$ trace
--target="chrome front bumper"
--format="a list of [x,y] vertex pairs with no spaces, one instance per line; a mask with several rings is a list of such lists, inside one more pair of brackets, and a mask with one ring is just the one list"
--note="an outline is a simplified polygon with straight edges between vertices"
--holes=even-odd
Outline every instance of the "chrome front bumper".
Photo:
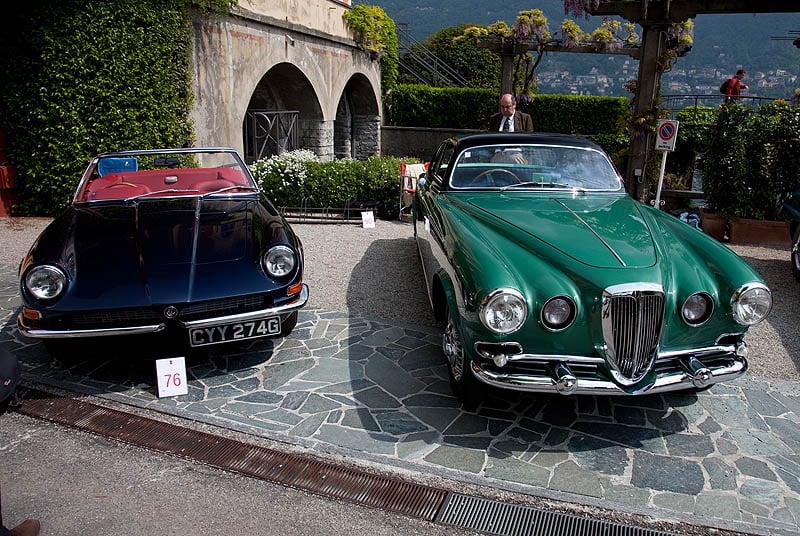
[[[21,334],[30,338],[49,339],[58,339],[152,334],[164,331],[167,327],[167,323],[161,323],[127,327],[123,327],[96,329],[54,330],[35,328],[27,325],[23,316],[20,312],[17,318],[17,325]],[[284,305],[250,312],[179,323],[181,327],[186,329],[207,327],[234,322],[250,321],[278,315],[284,315],[300,309],[308,302],[309,290],[307,285],[303,284],[301,291],[296,300]]]
[[[642,386],[626,389],[599,374],[599,367],[603,362],[603,358],[521,354],[506,357],[506,364],[499,367],[487,359],[471,361],[472,374],[483,383],[503,389],[537,393],[546,393],[604,395],[632,395],[651,394],[690,389],[702,389],[719,382],[731,380],[743,374],[747,368],[747,345],[742,341],[729,345],[721,345],[684,352],[660,353],[655,362],[655,381]],[[523,364],[536,364],[543,372],[539,373],[515,372]]]

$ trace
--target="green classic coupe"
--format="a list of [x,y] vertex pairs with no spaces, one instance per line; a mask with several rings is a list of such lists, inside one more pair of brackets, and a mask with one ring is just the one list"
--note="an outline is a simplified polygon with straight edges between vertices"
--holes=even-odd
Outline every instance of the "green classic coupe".
[[584,138],[557,134],[490,133],[448,139],[439,146],[417,188],[413,204],[414,233],[433,310],[443,322],[443,346],[453,392],[467,402],[481,398],[484,384],[517,391],[571,394],[637,395],[687,389],[699,390],[743,374],[747,368],[747,328],[765,319],[772,307],[772,293],[757,272],[724,245],[672,215],[633,200],[626,192],[619,174],[602,148]]

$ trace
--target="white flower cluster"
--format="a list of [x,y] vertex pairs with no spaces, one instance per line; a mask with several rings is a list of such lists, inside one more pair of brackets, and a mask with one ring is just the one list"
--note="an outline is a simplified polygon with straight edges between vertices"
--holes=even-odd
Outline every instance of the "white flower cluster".
[[251,171],[258,181],[262,182],[265,177],[270,176],[279,178],[283,188],[302,185],[306,177],[306,169],[304,163],[311,161],[318,162],[319,158],[316,154],[309,150],[305,149],[298,149],[278,155],[274,155],[258,161],[251,165]]

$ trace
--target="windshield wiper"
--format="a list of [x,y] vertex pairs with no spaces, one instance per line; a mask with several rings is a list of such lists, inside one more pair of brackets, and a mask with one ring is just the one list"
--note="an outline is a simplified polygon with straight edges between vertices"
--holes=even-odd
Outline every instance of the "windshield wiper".
[[158,194],[169,193],[182,193],[195,192],[199,193],[199,190],[189,189],[164,189],[162,190],[152,191],[125,198],[125,202],[136,200],[143,197],[146,197]]
[[202,197],[205,197],[227,191],[237,189],[245,190],[258,191],[258,188],[252,186],[244,185],[233,185],[209,192],[202,195]]
[[548,182],[544,182],[530,181],[526,182],[516,183],[504,186],[499,190],[504,191],[513,188],[526,187],[533,186],[545,188],[560,188],[569,189],[574,187],[567,184]]

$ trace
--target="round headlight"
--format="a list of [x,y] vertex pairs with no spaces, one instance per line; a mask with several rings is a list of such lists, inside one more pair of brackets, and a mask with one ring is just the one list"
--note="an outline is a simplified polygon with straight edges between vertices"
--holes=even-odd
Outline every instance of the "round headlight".
[[699,325],[706,321],[711,315],[713,311],[713,300],[707,293],[696,293],[687,298],[682,307],[681,314],[685,322],[691,325]]
[[32,268],[25,277],[24,282],[26,290],[35,298],[41,300],[51,300],[56,298],[61,295],[66,287],[67,277],[59,268],[49,265],[42,265]]
[[524,324],[527,314],[527,306],[525,300],[519,292],[513,289],[503,288],[494,290],[488,294],[481,304],[480,318],[485,327],[498,334],[506,334],[515,332]]
[[740,324],[749,326],[756,324],[764,319],[770,313],[772,306],[772,295],[770,290],[764,285],[760,283],[752,283],[743,286],[735,292],[732,302],[732,311],[734,319]]
[[264,256],[263,264],[268,274],[273,277],[283,277],[289,275],[295,267],[296,259],[294,251],[287,246],[279,245],[271,248]]
[[543,325],[547,328],[554,331],[566,329],[573,322],[576,316],[576,308],[573,301],[569,297],[563,296],[557,296],[547,301],[542,309],[541,318]]

